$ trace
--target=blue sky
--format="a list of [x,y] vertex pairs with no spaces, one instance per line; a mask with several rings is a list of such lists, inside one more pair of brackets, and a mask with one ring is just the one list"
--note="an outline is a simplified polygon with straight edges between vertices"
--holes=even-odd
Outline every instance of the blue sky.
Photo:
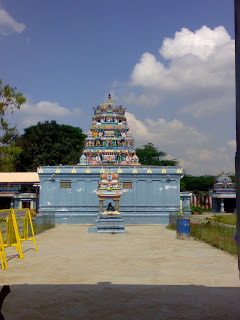
[[33,1],[1,0],[0,8],[1,79],[22,91],[28,99],[27,103],[11,117],[11,121],[16,122],[20,133],[23,129],[40,121],[51,120],[81,127],[85,133],[89,129],[93,112],[92,108],[104,102],[110,91],[116,102],[127,108],[129,125],[138,147],[151,141],[161,150],[180,160],[181,165],[188,173],[201,174],[228,172],[234,172],[235,133],[234,90],[234,40],[233,0],[133,0],[129,1],[101,0],[50,0]]

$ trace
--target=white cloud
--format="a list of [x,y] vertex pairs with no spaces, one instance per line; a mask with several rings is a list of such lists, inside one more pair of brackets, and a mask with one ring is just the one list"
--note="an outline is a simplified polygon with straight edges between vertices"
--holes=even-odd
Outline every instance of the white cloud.
[[183,122],[175,119],[171,121],[168,121],[163,118],[153,119],[148,118],[143,122],[139,120],[131,113],[126,113],[129,126],[136,143],[134,144],[138,147],[149,142],[154,143],[159,149],[172,155],[173,158],[177,158],[180,162],[180,165],[190,173],[195,174],[218,173],[224,170],[227,172],[233,171],[234,165],[233,157],[234,153],[232,149],[232,141],[229,142],[229,147],[224,145],[220,147],[212,148],[211,145],[212,144],[211,137],[207,136],[200,132],[194,127],[185,125]]
[[[212,29],[205,26],[193,32],[184,27],[171,38],[165,38],[159,50],[160,58],[149,52],[143,53],[139,61],[133,68],[128,86],[119,85],[115,84],[114,90],[119,99],[133,110],[137,110],[139,118],[143,120],[143,113],[149,118],[142,121],[135,118],[134,114],[128,114],[128,120],[138,147],[150,141],[161,149],[179,160],[182,166],[189,172],[193,174],[218,173],[223,171],[228,172],[234,171],[234,155],[235,147],[234,136],[235,124],[234,119],[235,87],[234,83],[235,77],[234,63],[235,47],[234,41],[223,26]],[[141,107],[148,108],[147,112],[139,108]]]
[[150,142],[156,143],[157,145],[162,147],[167,148],[172,145],[175,146],[179,145],[181,149],[183,144],[185,148],[194,144],[196,145],[203,144],[207,141],[207,137],[200,133],[194,128],[189,126],[184,125],[181,121],[175,119],[171,121],[168,121],[163,118],[153,119],[148,118],[143,122],[137,119],[132,113],[126,112],[127,119],[131,130],[138,145]]
[[21,111],[27,114],[31,114],[48,116],[65,116],[70,114],[71,112],[70,110],[64,107],[60,106],[57,102],[41,101],[41,102],[34,104],[28,103],[24,104],[21,108]]
[[77,108],[70,109],[62,106],[56,102],[45,101],[41,101],[37,103],[28,102],[21,106],[20,110],[14,110],[13,115],[9,115],[9,120],[13,123],[14,121],[17,122],[19,131],[22,132],[23,128],[29,127],[30,126],[35,125],[39,122],[50,121],[55,120],[58,122],[66,124],[74,125],[78,124],[78,120],[82,113],[81,109]]
[[235,99],[234,94],[231,96],[222,96],[221,99],[217,99],[213,97],[207,98],[209,97],[203,97],[203,98],[186,105],[180,110],[180,113],[189,113],[194,118],[202,118],[207,117],[218,114],[224,112],[232,112],[235,101]]
[[26,26],[22,23],[17,22],[15,19],[10,16],[8,12],[3,9],[0,9],[0,34],[5,36],[10,34],[11,33],[15,32],[19,33],[23,32]]
[[[201,117],[207,116],[213,100],[215,105],[214,110],[220,112],[224,112],[228,111],[228,106],[233,103],[234,89],[234,40],[231,39],[225,28],[221,26],[212,30],[204,26],[200,29],[192,32],[185,28],[175,34],[175,38],[171,39],[164,39],[162,47],[158,50],[164,59],[170,59],[169,63],[165,64],[161,62],[152,54],[148,52],[144,52],[138,64],[136,64],[131,75],[129,93],[124,97],[124,101],[128,102],[134,99],[138,105],[147,107],[160,105],[163,109],[168,100],[173,100],[182,101],[183,106],[182,111],[191,115]],[[136,87],[138,89],[138,93],[133,92]],[[211,101],[210,105],[207,101]]]
[[195,31],[195,34],[186,28],[182,28],[180,32],[176,32],[174,39],[169,38],[165,38],[162,46],[159,50],[160,54],[166,59],[173,59],[177,57],[182,57],[185,55],[190,54],[194,55],[198,57],[202,60],[206,60],[214,51],[217,46],[221,46],[229,42],[231,39],[229,35],[223,26],[220,26],[212,30],[206,26],[204,26],[200,29]]

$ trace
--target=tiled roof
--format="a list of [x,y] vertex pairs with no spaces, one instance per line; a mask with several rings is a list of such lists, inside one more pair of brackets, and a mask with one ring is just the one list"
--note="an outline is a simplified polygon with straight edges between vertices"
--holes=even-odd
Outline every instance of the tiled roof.
[[39,183],[39,177],[37,172],[0,172],[0,183]]

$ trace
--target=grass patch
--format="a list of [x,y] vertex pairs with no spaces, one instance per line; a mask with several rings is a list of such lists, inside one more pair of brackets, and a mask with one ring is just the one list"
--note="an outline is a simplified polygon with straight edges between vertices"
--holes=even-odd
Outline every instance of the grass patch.
[[55,227],[55,224],[53,223],[46,223],[44,224],[33,224],[34,234],[36,235],[43,232],[44,231]]
[[217,215],[219,216],[215,215],[213,216],[212,220],[216,222],[230,225],[236,226],[237,220],[237,215],[235,214],[231,214],[233,215]]
[[176,226],[175,228],[174,225],[170,225],[166,226],[167,229],[172,230],[176,230]]
[[[219,248],[231,254],[236,255],[237,255],[237,247],[233,239],[236,231],[236,227],[230,227],[213,224],[210,222],[203,224],[191,224],[190,231],[190,235],[195,239],[197,239],[205,242],[214,247]],[[171,230],[176,230],[176,225],[172,224],[167,227],[167,228]]]
[[237,248],[236,244],[233,239],[236,231],[236,227],[229,227],[212,224],[209,222],[205,224],[191,224],[191,230],[190,232],[192,237],[199,239],[211,245],[211,246],[219,248],[223,250],[232,254],[237,255]]

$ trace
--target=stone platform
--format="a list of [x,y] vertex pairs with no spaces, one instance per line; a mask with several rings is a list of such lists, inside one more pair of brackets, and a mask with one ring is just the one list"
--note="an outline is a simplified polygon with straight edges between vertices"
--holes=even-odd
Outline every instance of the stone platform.
[[97,218],[95,226],[89,228],[89,232],[106,233],[126,233],[125,226],[121,213],[117,211],[106,211],[102,213],[101,213],[99,217]]

